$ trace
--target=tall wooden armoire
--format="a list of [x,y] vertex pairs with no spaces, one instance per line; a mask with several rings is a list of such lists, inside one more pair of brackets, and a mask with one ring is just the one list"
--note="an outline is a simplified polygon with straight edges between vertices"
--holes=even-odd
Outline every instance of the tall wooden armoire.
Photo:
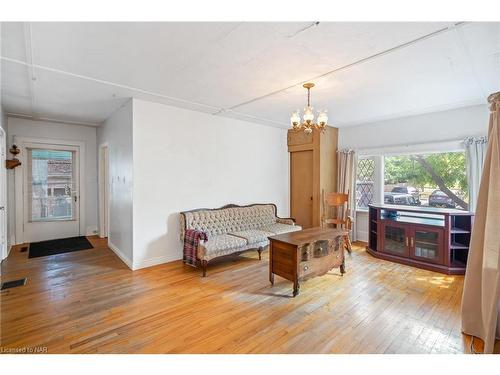
[[327,127],[323,134],[315,129],[312,134],[307,134],[302,131],[288,130],[288,150],[290,154],[290,207],[291,217],[295,218],[296,222],[304,228],[316,227],[321,225],[321,214],[322,210],[321,191],[330,192],[337,192],[337,162],[338,128]]

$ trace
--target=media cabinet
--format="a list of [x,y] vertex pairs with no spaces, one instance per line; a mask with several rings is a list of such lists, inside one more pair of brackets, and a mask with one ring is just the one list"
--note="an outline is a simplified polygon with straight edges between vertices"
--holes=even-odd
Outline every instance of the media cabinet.
[[454,209],[392,205],[369,205],[369,240],[366,250],[375,257],[447,274],[464,274],[466,266],[474,215],[470,212]]

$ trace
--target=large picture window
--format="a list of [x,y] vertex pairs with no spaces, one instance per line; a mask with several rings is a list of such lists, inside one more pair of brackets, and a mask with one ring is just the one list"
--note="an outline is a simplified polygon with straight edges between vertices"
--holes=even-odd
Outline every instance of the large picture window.
[[390,204],[454,208],[468,210],[468,194],[465,152],[446,152],[441,153],[387,156],[384,159],[384,203]]

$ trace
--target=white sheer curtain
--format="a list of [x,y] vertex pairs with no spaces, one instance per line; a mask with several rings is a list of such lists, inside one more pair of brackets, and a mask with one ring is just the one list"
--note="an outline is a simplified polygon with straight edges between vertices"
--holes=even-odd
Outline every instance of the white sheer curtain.
[[356,177],[356,172],[357,158],[354,150],[348,149],[338,150],[338,181],[337,185],[339,193],[349,193],[349,205],[350,211],[348,214],[353,218],[351,234],[351,240],[356,241],[356,219],[355,215],[356,211],[356,201],[355,197],[356,191],[355,181]]
[[467,137],[464,142],[466,153],[467,174],[469,189],[469,211],[475,212],[477,203],[477,197],[479,190],[483,168],[484,159],[486,154],[487,146],[487,137],[480,137],[476,138],[472,137]]

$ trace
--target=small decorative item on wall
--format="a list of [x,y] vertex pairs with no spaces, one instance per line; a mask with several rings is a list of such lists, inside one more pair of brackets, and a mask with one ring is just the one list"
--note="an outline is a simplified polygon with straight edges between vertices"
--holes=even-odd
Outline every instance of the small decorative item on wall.
[[20,149],[14,144],[9,150],[10,153],[13,154],[14,157],[6,160],[6,168],[9,169],[13,169],[18,166],[22,164],[21,163],[16,157],[20,152]]

